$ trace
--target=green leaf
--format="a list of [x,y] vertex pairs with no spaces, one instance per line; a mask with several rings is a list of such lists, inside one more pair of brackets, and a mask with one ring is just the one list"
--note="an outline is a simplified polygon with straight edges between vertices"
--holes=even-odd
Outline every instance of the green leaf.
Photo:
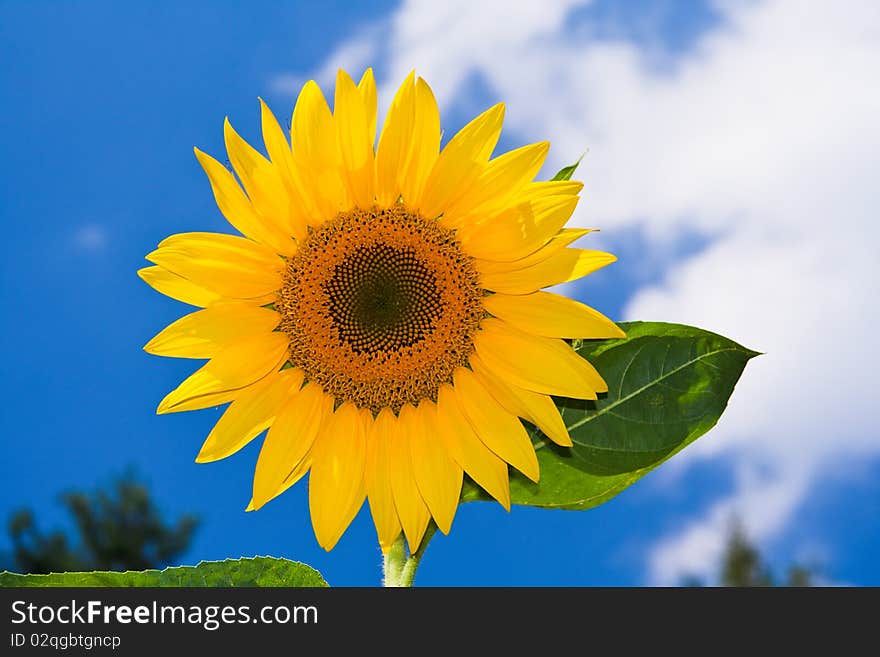
[[[609,392],[596,401],[556,399],[574,444],[573,448],[559,448],[534,429],[532,435],[541,469],[541,480],[537,485],[511,470],[511,501],[515,504],[549,508],[586,509],[598,506],[616,495],[712,428],[717,422],[748,360],[758,354],[714,333],[682,325],[647,322],[620,323],[627,336],[623,339],[575,342],[576,351],[594,365],[608,384]],[[484,492],[469,481],[462,494],[462,501],[488,499]]]
[[272,557],[256,557],[217,561],[203,561],[195,566],[170,567],[163,570],[112,572],[107,571],[58,573],[43,575],[25,575],[8,572],[0,572],[0,586],[5,587],[225,587],[324,587],[328,585],[318,571],[303,563]]
[[559,170],[551,180],[554,181],[563,181],[570,180],[572,176],[575,172],[586,153],[585,153],[580,156],[576,162]]

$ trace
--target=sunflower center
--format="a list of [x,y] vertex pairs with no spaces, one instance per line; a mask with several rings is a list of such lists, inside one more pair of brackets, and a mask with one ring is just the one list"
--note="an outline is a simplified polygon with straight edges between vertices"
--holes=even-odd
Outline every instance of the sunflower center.
[[441,296],[433,273],[411,248],[397,249],[386,244],[356,249],[351,256],[336,266],[326,288],[330,312],[342,340],[358,353],[363,353],[408,347],[428,336],[443,307]]
[[466,363],[473,350],[472,337],[483,317],[482,292],[471,258],[462,252],[453,232],[399,205],[389,208],[353,209],[311,231],[288,263],[276,308],[283,317],[279,328],[290,336],[290,361],[340,402],[350,401],[375,413],[387,406],[397,413],[405,403],[417,404],[424,399],[435,399],[440,384],[450,382],[455,368]]

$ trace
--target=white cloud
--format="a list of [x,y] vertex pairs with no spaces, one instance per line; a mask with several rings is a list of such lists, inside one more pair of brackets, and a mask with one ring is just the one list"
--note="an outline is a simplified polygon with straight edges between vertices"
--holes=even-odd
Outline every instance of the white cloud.
[[872,83],[880,66],[880,6],[873,0],[826,1],[792,0],[718,2],[721,21],[662,71],[648,65],[644,52],[630,42],[591,40],[565,24],[575,1],[529,3],[407,0],[371,39],[380,39],[387,56],[384,96],[413,66],[429,80],[447,110],[468,81],[477,76],[508,103],[508,125],[525,140],[552,139],[554,166],[564,164],[586,147],[591,150],[580,171],[588,186],[575,222],[603,228],[604,241],[625,227],[639,227],[658,251],[685,231],[713,237],[710,247],[685,261],[670,263],[662,281],[638,292],[628,305],[626,316],[692,323],[723,333],[768,354],[752,362],[717,430],[673,461],[672,476],[706,458],[726,458],[737,474],[733,492],[662,539],[648,557],[649,577],[660,584],[674,581],[680,572],[706,574],[718,554],[729,514],[736,510],[757,539],[770,540],[781,533],[807,496],[852,460],[880,453],[880,442],[874,420],[875,393],[872,379],[880,364],[873,342],[880,286],[877,252],[880,198],[877,171],[880,148],[880,85]]
[[764,473],[747,462],[740,462],[737,474],[738,494],[715,503],[698,522],[689,523],[680,531],[660,541],[651,553],[649,566],[654,580],[659,583],[676,583],[684,575],[697,575],[705,577],[716,572],[734,517],[747,519],[750,539],[759,541],[774,533],[790,516],[809,488],[809,478],[803,468],[796,466],[787,471]]
[[303,75],[292,73],[282,73],[272,76],[269,81],[270,88],[277,93],[296,97],[304,83],[313,78],[324,90],[331,89],[335,82],[337,71],[341,68],[353,75],[372,65],[379,51],[379,25],[375,24],[363,29],[353,38],[343,43],[322,65],[318,71]]

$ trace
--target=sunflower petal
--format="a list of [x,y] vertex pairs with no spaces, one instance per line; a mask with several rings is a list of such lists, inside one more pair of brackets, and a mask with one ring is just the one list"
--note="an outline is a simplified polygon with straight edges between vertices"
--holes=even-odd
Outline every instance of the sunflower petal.
[[558,251],[548,258],[530,266],[519,269],[503,272],[481,273],[481,284],[484,288],[492,291],[519,295],[532,293],[546,287],[578,279],[612,263],[618,259],[612,254],[603,252],[581,249],[567,248]]
[[430,174],[419,206],[425,216],[433,218],[439,216],[454,202],[469,189],[479,176],[492,153],[499,138],[504,117],[505,107],[503,103],[499,103],[481,114],[466,125],[449,141],[440,154]]
[[408,161],[405,166],[406,173],[401,182],[401,192],[405,203],[412,208],[418,208],[427,179],[437,160],[439,153],[441,134],[439,109],[432,91],[428,85],[422,78],[418,78],[415,87],[414,104],[414,124]]
[[454,372],[454,387],[459,407],[482,442],[496,454],[533,481],[537,482],[539,478],[539,468],[537,458],[528,434],[517,417],[501,406],[481,384],[471,370],[461,367]]
[[410,551],[415,552],[421,543],[431,517],[430,512],[418,488],[413,471],[410,442],[414,438],[415,408],[407,404],[402,408],[391,433],[388,452],[390,477],[395,506],[400,522],[409,544]]
[[219,251],[223,251],[225,255],[259,263],[266,263],[269,267],[274,263],[280,262],[275,251],[268,247],[243,237],[224,233],[206,232],[184,232],[170,235],[157,244],[159,248],[172,248],[185,251],[196,256],[210,256]]
[[286,204],[286,213],[276,217],[280,225],[292,236],[297,240],[302,240],[306,236],[309,223],[304,201],[301,196],[291,149],[283,130],[268,105],[260,98],[262,131],[264,143],[272,163],[277,171],[284,185],[286,193],[290,196],[290,202]]
[[367,124],[367,130],[368,134],[371,138],[371,146],[376,134],[377,112],[377,91],[373,72],[372,68],[367,68],[361,78],[357,86],[363,104],[366,110]]
[[260,216],[231,173],[217,160],[196,148],[194,148],[195,155],[208,176],[218,208],[229,223],[247,237],[271,247],[280,253],[288,253],[291,248],[291,240],[275,227],[268,223]]
[[356,407],[348,401],[338,408],[316,439],[313,449],[311,471],[309,481],[309,503],[313,528],[319,544],[328,551],[334,547],[362,504],[365,496],[364,478],[366,454],[366,440],[363,421]]
[[376,151],[377,203],[383,206],[389,206],[395,203],[401,194],[403,177],[406,173],[404,167],[408,159],[412,146],[412,136],[415,118],[415,73],[411,72],[398,90],[387,113]]
[[560,295],[544,292],[537,292],[527,295],[517,295],[495,294],[487,296],[483,299],[484,308],[490,313],[522,331],[547,337],[599,339],[614,338],[622,338],[626,335],[614,322],[595,310],[579,302]]
[[314,225],[321,223],[318,217],[332,217],[341,209],[349,204],[347,191],[340,175],[341,163],[337,145],[336,130],[332,113],[318,85],[313,81],[309,81],[303,87],[297,100],[292,118],[291,144],[295,162],[302,178],[302,196],[309,202],[312,214],[311,219]]
[[577,205],[578,196],[550,196],[531,202],[520,203],[508,209],[495,217],[475,225],[464,226],[459,230],[457,235],[467,253],[473,257],[490,260],[513,261],[524,257],[540,249],[565,225]]
[[281,168],[275,166],[237,133],[227,117],[224,123],[224,131],[225,143],[230,161],[256,211],[266,232],[266,243],[272,245],[278,253],[289,255],[295,251],[295,244],[291,239],[289,216],[290,196],[281,176]]
[[374,200],[374,160],[373,143],[376,132],[370,133],[370,117],[362,96],[352,79],[346,72],[340,69],[337,74],[334,107],[334,120],[340,152],[346,175],[347,184],[354,203],[363,208],[372,207]]
[[335,129],[333,123],[333,116],[320,88],[314,81],[308,81],[301,90],[293,111],[291,123],[292,129],[291,133],[292,151],[295,156],[311,165],[323,168],[335,165],[337,160]]
[[201,395],[195,395],[171,406],[157,408],[157,414],[161,414],[181,412],[217,407],[232,401],[243,394],[253,386],[260,384],[260,379],[253,384],[236,389]]
[[539,393],[582,399],[596,399],[596,392],[607,392],[607,385],[589,362],[577,354],[564,342],[560,340],[531,335],[517,330],[498,319],[491,318],[483,321],[480,329],[473,338],[476,351],[483,363],[499,378],[519,387]]
[[183,402],[204,395],[235,390],[252,384],[279,367],[287,358],[288,337],[282,333],[274,332],[267,335],[248,336],[226,346],[215,357],[189,377],[163,399],[157,410],[159,414],[170,411]]
[[444,210],[444,222],[453,227],[463,225],[467,219],[489,214],[512,204],[525,185],[535,177],[543,164],[549,149],[549,142],[539,142],[510,151],[490,161],[483,170],[473,187],[458,200]]
[[261,126],[264,144],[271,162],[282,171],[289,167],[292,160],[292,154],[291,147],[276,117],[264,100],[259,98],[261,113]]
[[497,377],[487,368],[476,354],[472,354],[469,361],[472,369],[480,382],[500,404],[513,413],[531,422],[555,443],[567,447],[572,446],[572,442],[558,409],[549,396],[520,388]]
[[260,299],[273,295],[281,286],[281,278],[284,261],[272,252],[249,240],[236,236],[211,233],[190,233],[172,236],[160,243],[159,248],[147,255],[146,259],[211,291],[230,299]]
[[[288,489],[294,485],[304,476],[309,472],[312,464],[312,451],[310,450],[291,470],[284,479],[282,483],[270,494],[266,501],[268,502],[284,493]],[[332,415],[334,400],[325,393],[324,398],[325,405],[322,426],[324,421]],[[251,511],[256,510],[253,497],[245,511]]]
[[444,444],[438,437],[437,412],[435,404],[430,401],[423,401],[416,410],[415,423],[419,428],[413,433],[410,443],[414,475],[420,492],[432,515],[439,529],[445,534],[449,533],[457,508],[462,486],[462,469],[450,456]]
[[575,229],[565,228],[549,240],[543,247],[531,254],[518,260],[507,262],[479,259],[475,259],[475,266],[482,275],[493,274],[503,274],[528,268],[543,262],[560,252],[567,246],[593,231],[589,229]]
[[510,495],[507,463],[500,458],[480,440],[459,408],[453,388],[448,384],[444,384],[439,388],[437,405],[438,417],[438,434],[455,460],[473,480],[509,511],[510,507]]
[[188,314],[169,325],[145,345],[144,350],[149,353],[160,356],[190,358],[212,358],[223,347],[236,339],[250,335],[270,333],[278,324],[281,317],[272,310],[247,304],[229,303],[218,305]]
[[207,307],[222,299],[221,295],[201,287],[183,277],[157,266],[150,266],[138,270],[137,275],[154,289],[162,294],[174,299],[194,306]]
[[525,186],[517,197],[518,202],[532,201],[549,196],[566,195],[576,195],[580,193],[584,187],[583,182],[567,180],[552,180],[550,181],[534,181]]
[[225,458],[238,451],[271,425],[278,411],[292,388],[298,388],[303,379],[303,371],[296,369],[289,369],[265,378],[264,382],[252,387],[234,400],[214,426],[196,458],[197,463],[213,462]]
[[257,462],[254,475],[252,505],[258,510],[276,495],[290,475],[308,456],[322,424],[327,418],[332,407],[328,407],[327,400],[319,385],[308,383],[305,387],[294,392],[279,410],[262,446]]
[[395,506],[391,482],[390,463],[390,447],[391,435],[396,421],[390,409],[385,408],[378,414],[367,436],[367,449],[365,482],[369,504],[381,549],[386,554],[402,530]]

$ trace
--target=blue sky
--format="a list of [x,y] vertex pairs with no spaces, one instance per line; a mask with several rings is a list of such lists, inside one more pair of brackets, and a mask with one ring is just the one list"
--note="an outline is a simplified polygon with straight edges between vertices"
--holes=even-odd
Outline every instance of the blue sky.
[[[799,70],[781,62],[807,44],[784,29],[794,4],[735,3],[725,12],[706,2],[605,2],[548,4],[539,20],[529,20],[526,4],[475,32],[416,3],[253,3],[0,2],[0,173],[4,179],[0,217],[6,236],[1,334],[4,454],[0,471],[0,516],[26,504],[36,510],[44,530],[64,523],[56,498],[63,489],[93,487],[132,465],[149,483],[166,513],[197,512],[204,522],[185,561],[263,554],[299,559],[317,567],[333,585],[377,584],[380,558],[368,512],[363,511],[331,554],[319,549],[308,522],[306,489],[302,483],[258,513],[244,514],[259,441],[223,462],[197,466],[192,460],[220,411],[212,410],[158,417],[154,407],[193,367],[188,362],[150,357],[140,347],[187,308],[152,291],[135,276],[145,254],[168,233],[227,229],[192,153],[194,144],[222,159],[222,119],[228,114],[240,132],[258,142],[258,95],[280,116],[289,116],[297,82],[314,76],[323,83],[336,64],[374,67],[385,97],[402,72],[416,66],[438,92],[447,136],[488,104],[506,99],[510,122],[502,147],[551,136],[555,167],[591,149],[582,171],[587,182],[582,223],[602,226],[601,245],[620,254],[620,262],[570,292],[616,318],[679,319],[724,332],[768,354],[754,384],[737,395],[712,444],[655,473],[601,508],[580,513],[468,504],[460,509],[451,536],[435,538],[419,575],[419,584],[626,585],[669,582],[681,570],[705,571],[729,512],[740,512],[775,565],[797,558],[819,563],[830,581],[880,585],[880,465],[877,432],[869,421],[870,395],[845,394],[834,381],[824,393],[821,421],[794,407],[818,392],[795,366],[817,353],[818,344],[778,329],[789,317],[814,327],[804,295],[839,306],[843,288],[856,300],[842,308],[866,321],[874,317],[870,259],[823,287],[808,277],[773,281],[787,309],[778,320],[771,312],[781,304],[757,293],[766,263],[811,262],[809,249],[773,237],[791,229],[788,212],[814,224],[789,201],[818,186],[824,192],[810,207],[836,207],[835,221],[851,234],[871,235],[860,208],[874,198],[862,145],[878,143],[876,128],[852,107],[877,108],[876,97],[848,97],[850,132],[833,132],[818,146],[808,141],[810,122],[841,116],[835,104],[824,114],[791,120],[786,99],[798,89]],[[852,3],[849,22],[835,20],[815,47],[839,54],[851,27],[877,24],[869,3]],[[841,93],[858,89],[859,72],[880,61],[876,49],[854,54],[826,85]],[[845,182],[801,167],[807,146],[848,171]],[[844,352],[839,367],[870,366],[873,356]],[[742,273],[727,283],[726,252],[737,252]],[[463,2],[474,22],[492,14]],[[827,23],[815,7],[805,27]],[[740,78],[763,82],[743,95]],[[766,199],[766,208],[743,200],[746,194]],[[767,188],[791,190],[777,202]],[[713,280],[713,300],[699,294]],[[766,130],[773,139],[748,141]],[[733,65],[726,51],[741,53]]]

